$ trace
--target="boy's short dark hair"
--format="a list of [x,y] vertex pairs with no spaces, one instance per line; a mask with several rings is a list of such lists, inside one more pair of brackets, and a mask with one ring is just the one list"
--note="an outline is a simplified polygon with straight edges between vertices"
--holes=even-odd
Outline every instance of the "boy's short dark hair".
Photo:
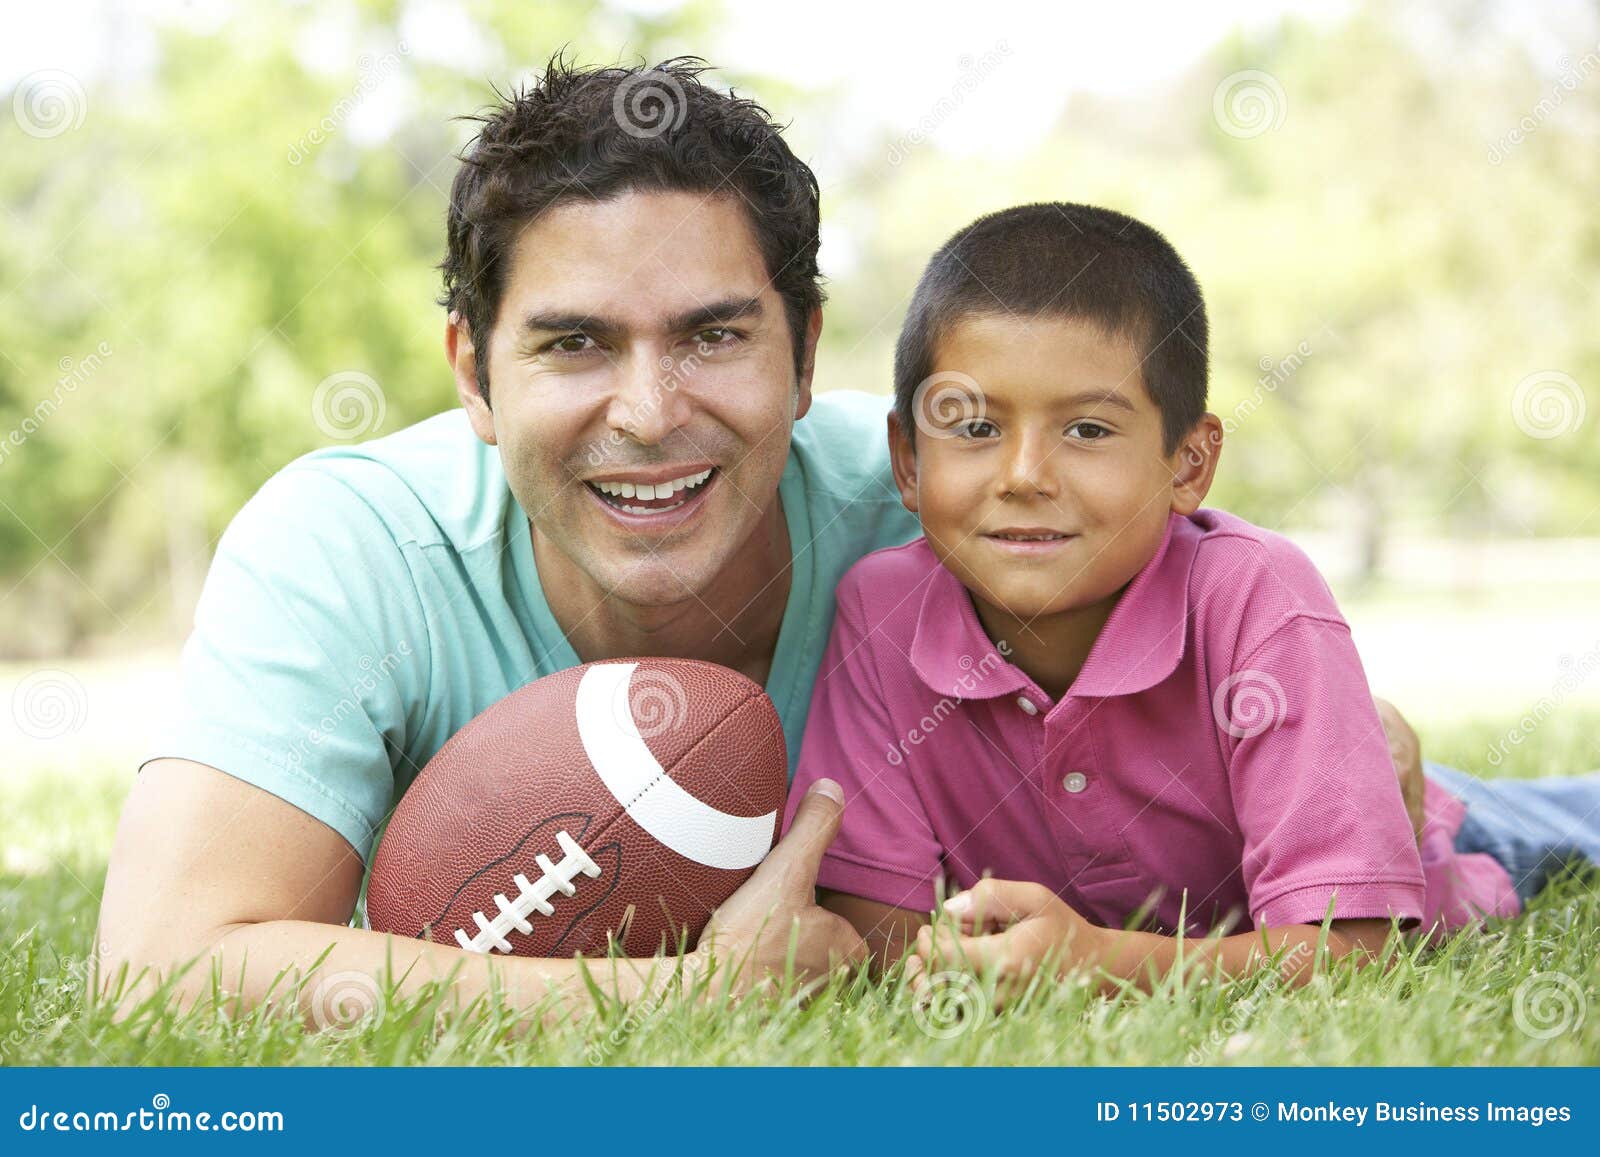
[[1200,286],[1182,258],[1158,231],[1132,217],[1096,206],[1060,202],[1023,205],[983,216],[955,234],[933,256],[919,281],[897,344],[894,366],[895,411],[902,428],[915,439],[914,400],[918,386],[934,373],[937,346],[955,324],[978,314],[1065,318],[1094,324],[1110,336],[1129,338],[1140,352],[1144,387],[1162,414],[1165,452],[1170,454],[1205,411],[1208,374],[1208,324]]
[[[699,57],[676,57],[651,67],[577,68],[557,54],[537,82],[501,98],[501,103],[473,119],[484,126],[464,152],[450,194],[441,304],[461,315],[479,351],[485,349],[500,307],[506,279],[505,261],[523,227],[544,210],[572,200],[604,201],[627,192],[683,191],[736,198],[743,204],[771,282],[784,303],[798,374],[803,372],[805,336],[809,314],[823,302],[817,258],[819,245],[819,186],[811,169],[793,154],[766,109],[751,100],[712,88],[700,78],[708,66]],[[477,358],[478,388],[486,400],[489,396],[487,356]]]

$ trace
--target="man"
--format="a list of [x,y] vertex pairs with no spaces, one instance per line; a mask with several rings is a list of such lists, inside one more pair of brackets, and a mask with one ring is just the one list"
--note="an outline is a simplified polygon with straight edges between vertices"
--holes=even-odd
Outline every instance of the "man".
[[[247,1004],[262,1000],[283,973],[394,975],[403,993],[453,974],[463,1003],[495,986],[522,1005],[584,990],[576,962],[480,956],[348,926],[380,825],[419,767],[471,717],[529,680],[581,662],[645,653],[722,662],[765,684],[779,711],[793,758],[833,615],[833,586],[857,557],[916,535],[891,480],[884,431],[887,401],[849,393],[811,398],[813,357],[821,326],[817,183],[758,105],[704,86],[695,62],[673,61],[653,70],[575,70],[555,60],[541,82],[490,112],[453,185],[448,221],[445,346],[462,406],[374,443],[314,453],[284,468],[239,514],[220,544],[183,658],[184,724],[142,770],[125,809],[106,882],[101,937],[107,965],[167,976],[198,957],[178,986],[191,999],[209,990],[212,965]],[[802,974],[864,957],[864,944],[847,922],[814,904],[816,864],[838,825],[841,793],[825,780],[806,798],[786,839],[716,916],[701,945],[738,968],[742,986],[783,967],[792,936]],[[640,996],[652,962],[617,969],[619,995]]]

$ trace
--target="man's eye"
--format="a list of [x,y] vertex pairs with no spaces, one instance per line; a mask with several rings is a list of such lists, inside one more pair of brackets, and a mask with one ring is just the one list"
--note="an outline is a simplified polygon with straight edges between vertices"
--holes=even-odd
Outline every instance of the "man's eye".
[[1068,435],[1074,435],[1075,440],[1089,441],[1102,439],[1110,435],[1111,431],[1107,428],[1097,423],[1089,421],[1080,421],[1068,427]]
[[974,439],[987,439],[998,435],[998,428],[989,420],[978,419],[962,422],[954,428],[958,437]]
[[579,354],[588,352],[595,347],[592,339],[588,334],[577,333],[567,335],[550,343],[545,349],[564,354]]
[[727,327],[713,327],[699,331],[694,336],[698,344],[716,346],[731,345],[739,336],[731,329]]

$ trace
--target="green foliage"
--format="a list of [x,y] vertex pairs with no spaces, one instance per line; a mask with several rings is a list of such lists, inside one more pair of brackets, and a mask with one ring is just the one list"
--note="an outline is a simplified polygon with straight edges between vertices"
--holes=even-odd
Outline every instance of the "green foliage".
[[[1579,47],[1566,73],[1508,43],[1490,22],[1418,33],[1384,6],[1368,6],[1331,28],[1293,22],[1225,44],[1178,81],[1125,100],[1076,98],[1037,146],[1014,158],[958,157],[903,137],[824,172],[824,268],[836,271],[819,364],[819,386],[887,390],[893,338],[918,271],[935,244],[978,213],[1031,198],[1101,201],[1143,217],[1169,233],[1208,292],[1214,331],[1214,409],[1233,421],[1214,502],[1273,527],[1356,527],[1375,567],[1392,529],[1425,526],[1434,532],[1593,535],[1600,496],[1600,338],[1591,318],[1600,269],[1600,157],[1591,132],[1600,110],[1600,74]],[[258,6],[212,32],[163,27],[153,76],[105,75],[86,89],[81,126],[41,138],[0,117],[0,590],[0,649],[41,654],[104,632],[181,631],[217,535],[260,482],[296,456],[333,439],[314,417],[318,385],[335,375],[364,375],[382,391],[382,422],[351,418],[373,436],[454,405],[435,302],[446,192],[471,124],[456,122],[566,45],[588,62],[712,51],[715,6],[706,0],[657,16],[615,12],[589,0],[533,5],[498,0],[470,5],[470,32],[485,48],[472,68],[402,40],[399,3],[372,0],[340,6]],[[800,90],[723,64],[722,79],[766,101],[807,156],[842,115],[836,94]],[[1597,413],[1558,438],[1529,437],[1514,412],[1517,383],[1547,370],[1567,374]],[[1214,108],[1220,82],[1245,69],[1267,73],[1282,89],[1281,124],[1242,138],[1224,131]],[[319,51],[340,19],[356,27],[350,53]],[[1501,147],[1524,116],[1538,121],[1522,143]],[[362,121],[379,104],[394,115],[387,127]]]

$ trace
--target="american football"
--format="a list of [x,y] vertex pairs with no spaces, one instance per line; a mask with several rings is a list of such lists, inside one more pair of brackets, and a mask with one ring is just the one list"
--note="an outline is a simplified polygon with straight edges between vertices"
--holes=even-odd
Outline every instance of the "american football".
[[489,707],[453,736],[427,764],[395,810],[375,856],[367,893],[367,921],[374,930],[454,944],[471,952],[543,956],[602,955],[614,942],[623,954],[638,956],[694,944],[716,907],[743,883],[776,842],[787,789],[786,747],[777,711],[760,686],[730,668],[694,660],[639,658],[586,664],[534,681]]

